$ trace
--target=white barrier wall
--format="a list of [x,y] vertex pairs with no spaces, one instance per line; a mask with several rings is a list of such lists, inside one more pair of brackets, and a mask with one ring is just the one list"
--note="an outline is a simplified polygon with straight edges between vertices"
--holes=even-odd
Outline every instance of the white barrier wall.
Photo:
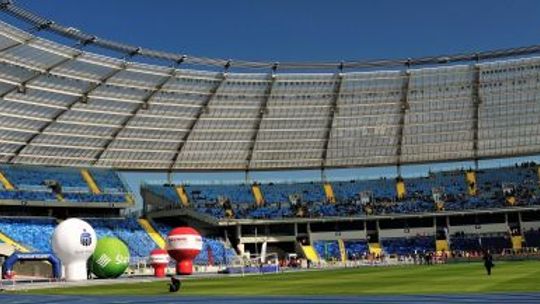
[[310,237],[312,241],[323,240],[337,240],[341,239],[346,240],[360,240],[365,239],[367,238],[366,233],[364,230],[356,230],[355,231],[351,231],[329,232],[318,232],[312,233],[311,232]]
[[540,221],[533,221],[531,222],[523,222],[521,223],[522,231],[526,231],[532,229],[536,229],[540,228]]
[[449,226],[449,232],[451,235],[457,232],[463,232],[466,234],[487,233],[504,232],[508,232],[508,227],[506,223],[499,223],[495,224],[484,224],[476,225],[454,226]]
[[241,237],[240,239],[240,243],[246,244],[247,243],[261,243],[266,242],[270,243],[283,242],[295,242],[297,237],[293,236],[267,236],[269,237],[264,236],[260,236],[258,237]]
[[379,233],[379,238],[388,238],[407,237],[411,237],[419,235],[435,235],[436,232],[435,227],[421,227],[419,228],[397,229],[390,229],[380,230]]

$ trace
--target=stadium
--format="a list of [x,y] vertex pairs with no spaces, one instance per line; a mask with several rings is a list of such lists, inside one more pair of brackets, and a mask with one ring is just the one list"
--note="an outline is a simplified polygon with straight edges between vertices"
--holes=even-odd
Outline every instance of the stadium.
[[[174,295],[193,302],[298,303],[417,302],[536,303],[540,301],[540,166],[535,161],[540,153],[540,46],[428,57],[370,61],[309,62],[272,62],[196,57],[125,44],[55,22],[12,1],[0,1],[0,258],[2,273],[0,301],[27,303],[122,301],[137,303],[172,303],[167,282],[178,277],[182,288]],[[184,177],[185,172],[212,177],[202,180]],[[488,256],[496,262],[492,275],[487,275]],[[125,176],[143,176],[134,185]],[[160,174],[160,179],[146,178],[144,174]],[[310,178],[298,177],[298,172],[310,172]],[[274,172],[290,177],[276,180]]]

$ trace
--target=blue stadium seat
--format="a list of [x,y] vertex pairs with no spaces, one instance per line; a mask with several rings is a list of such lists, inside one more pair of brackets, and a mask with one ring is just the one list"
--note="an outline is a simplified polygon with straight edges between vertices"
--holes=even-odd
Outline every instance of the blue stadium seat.
[[369,253],[369,248],[368,244],[366,240],[345,240],[344,243],[347,256],[348,260],[356,260]]
[[56,220],[49,218],[0,218],[0,231],[18,243],[30,249],[41,252],[52,252],[51,243],[51,239],[53,231],[56,225]]
[[85,219],[95,230],[98,238],[102,238],[108,236],[116,237],[124,241],[128,247],[132,258],[139,258],[148,257],[150,253],[156,246],[154,242],[143,228],[139,224],[135,218],[117,219],[92,218],[90,219]]
[[[529,166],[489,169],[478,172],[479,193],[476,197],[468,195],[464,172],[459,170],[431,173],[426,177],[406,178],[405,182],[407,191],[406,197],[400,200],[396,198],[395,180],[391,178],[384,178],[369,180],[355,180],[343,182],[331,182],[337,200],[335,204],[329,204],[324,193],[323,186],[321,182],[284,184],[260,184],[265,201],[264,206],[258,207],[254,204],[250,185],[190,185],[185,187],[196,211],[218,218],[225,218],[225,209],[217,202],[220,196],[228,198],[234,211],[234,217],[239,218],[267,219],[292,217],[296,216],[295,208],[289,201],[290,196],[297,195],[299,199],[298,203],[305,211],[303,217],[357,216],[367,214],[403,214],[437,212],[438,208],[433,197],[433,189],[441,189],[442,209],[450,211],[501,208],[508,206],[502,190],[502,184],[509,183],[515,185],[516,206],[540,205],[540,190],[538,186],[538,177],[534,169]],[[147,189],[175,204],[180,204],[174,188],[161,185],[145,185]],[[367,205],[362,201],[359,194],[366,191],[372,194],[369,198],[371,202]]]
[[90,171],[92,176],[101,190],[105,193],[112,193],[110,194],[119,193],[127,193],[126,188],[124,184],[117,173],[111,170],[97,169],[91,169]]
[[314,247],[319,257],[328,261],[335,260],[341,260],[341,255],[338,243],[337,241],[325,240],[319,240],[314,242]]
[[57,181],[61,187],[63,200],[67,202],[86,203],[122,203],[126,202],[126,195],[128,192],[118,175],[112,170],[92,170],[92,174],[102,192],[101,194],[93,194],[84,180],[79,169],[63,168],[55,168],[35,166],[21,166],[1,165],[0,169],[6,177],[14,186],[16,190],[8,191],[2,187],[0,190],[0,200],[35,201],[53,202],[58,201],[57,195],[47,186],[46,181]]
[[313,182],[311,183],[278,184],[280,183],[272,184],[261,184],[260,186],[266,203],[278,203],[289,202],[289,195],[299,195],[303,202],[322,202],[326,200],[326,195],[325,195],[322,183],[318,182]]
[[390,238],[382,239],[381,242],[384,251],[388,254],[407,255],[415,253],[428,252],[435,252],[435,236],[413,236],[415,237],[401,238]]
[[526,231],[525,230],[524,235],[527,248],[528,247],[540,247],[540,229],[531,229]]

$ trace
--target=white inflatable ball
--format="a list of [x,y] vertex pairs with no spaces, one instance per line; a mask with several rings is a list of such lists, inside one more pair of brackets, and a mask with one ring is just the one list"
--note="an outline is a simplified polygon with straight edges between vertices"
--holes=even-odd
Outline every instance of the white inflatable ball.
[[87,260],[93,253],[96,247],[97,239],[94,229],[85,221],[75,218],[71,218],[61,222],[55,229],[52,238],[52,248],[57,257],[61,260],[65,267],[65,276],[67,281],[79,281],[87,279]]

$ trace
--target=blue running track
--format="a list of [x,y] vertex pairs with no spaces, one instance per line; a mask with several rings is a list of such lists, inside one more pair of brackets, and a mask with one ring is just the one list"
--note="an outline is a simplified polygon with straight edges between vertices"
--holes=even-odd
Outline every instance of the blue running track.
[[371,296],[349,297],[320,297],[302,296],[296,297],[292,296],[276,297],[200,297],[166,296],[153,297],[141,296],[137,297],[81,296],[54,296],[32,295],[10,295],[4,294],[0,295],[0,303],[19,304],[47,304],[51,303],[82,304],[168,304],[176,303],[205,304],[213,303],[220,304],[264,304],[268,303],[289,304],[313,304],[334,303],[338,304],[361,303],[421,303],[425,304],[446,303],[513,303],[517,304],[526,303],[540,303],[540,293],[497,293],[495,294],[442,295],[414,295],[392,296]]

